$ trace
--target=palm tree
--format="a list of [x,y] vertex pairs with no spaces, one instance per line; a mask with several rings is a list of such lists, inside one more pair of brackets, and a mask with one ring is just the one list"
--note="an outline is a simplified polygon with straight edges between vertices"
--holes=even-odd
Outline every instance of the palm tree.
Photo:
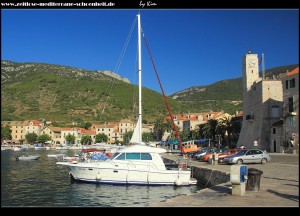
[[208,138],[206,132],[205,128],[205,124],[199,124],[198,126],[197,124],[198,130],[198,135],[199,137],[205,139],[203,138]]
[[170,119],[164,120],[164,117],[160,117],[155,121],[154,126],[154,134],[156,138],[156,140],[160,141],[162,138],[165,131],[170,131],[171,133],[171,138],[172,136],[173,127],[172,122]]
[[210,139],[215,140],[217,132],[217,128],[219,124],[218,120],[214,119],[209,119],[207,122],[206,127],[205,125],[205,129],[206,129]]
[[240,121],[238,119],[230,117],[223,117],[225,118],[221,119],[221,123],[225,129],[225,130],[227,133],[227,145],[230,146],[233,144],[231,143],[237,141],[234,136],[239,134],[240,133],[241,125]]
[[164,131],[164,127],[163,120],[164,118],[162,117],[158,117],[160,118],[157,118],[154,124],[154,129],[153,129],[155,137],[157,138],[155,139],[159,141],[160,139],[161,141]]

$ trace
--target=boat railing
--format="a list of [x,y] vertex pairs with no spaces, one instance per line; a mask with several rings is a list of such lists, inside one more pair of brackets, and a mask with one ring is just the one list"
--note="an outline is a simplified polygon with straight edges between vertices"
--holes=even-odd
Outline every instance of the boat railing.
[[154,167],[157,171],[158,169],[158,167],[152,162],[149,163],[149,168],[152,167]]
[[136,166],[133,162],[129,160],[129,163],[127,164],[129,169],[129,165],[134,166],[132,167],[136,168]]

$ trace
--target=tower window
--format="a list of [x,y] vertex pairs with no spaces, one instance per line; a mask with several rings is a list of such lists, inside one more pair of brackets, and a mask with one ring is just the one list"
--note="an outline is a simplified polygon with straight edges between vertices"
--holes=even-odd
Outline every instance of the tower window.
[[290,87],[291,88],[295,88],[295,78],[294,78],[290,80],[289,79]]
[[273,117],[279,117],[279,107],[272,107],[271,110],[272,114],[271,112],[272,116]]
[[293,98],[294,97],[290,97],[289,99],[288,97],[288,106],[289,112],[294,112]]

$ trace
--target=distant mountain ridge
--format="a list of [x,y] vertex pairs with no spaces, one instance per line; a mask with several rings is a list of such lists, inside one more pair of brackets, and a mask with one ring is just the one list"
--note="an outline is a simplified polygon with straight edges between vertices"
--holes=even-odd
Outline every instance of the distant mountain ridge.
[[[138,93],[137,86],[130,83],[128,79],[120,77],[119,75],[107,70],[93,71],[64,66],[40,63],[19,63],[1,60],[1,120],[14,120],[37,119],[41,118],[48,119],[55,121],[63,121],[80,120],[98,122],[118,121],[122,119],[129,119],[135,122],[137,114]],[[240,77],[236,79],[223,80],[207,86],[197,86],[186,89],[171,95],[168,98],[173,114],[188,113],[197,113],[209,111],[218,111],[222,110],[231,114],[238,110],[242,110],[242,82]],[[153,122],[158,116],[167,115],[166,105],[161,94],[147,88],[143,88],[143,116],[144,122]],[[284,66],[266,70],[266,77],[279,76],[288,70],[290,71],[299,65],[294,63],[294,65]]]
[[[62,70],[72,72],[77,72],[73,75],[84,75],[79,73],[81,73],[90,72],[88,73],[94,72],[107,75],[117,79],[125,82],[130,83],[129,79],[127,78],[123,78],[119,75],[111,71],[107,70],[90,71],[71,67],[51,64],[37,63],[19,63],[8,61],[2,60],[1,63],[1,83],[16,79],[17,77],[21,78],[26,75],[27,72],[31,72],[31,70],[26,70],[33,67],[34,67],[34,71],[40,70],[43,71],[49,69],[50,66],[51,68],[52,69],[46,72],[54,72],[58,73]],[[63,73],[65,74],[60,74],[60,76],[70,75],[67,73]],[[22,73],[17,73],[19,72],[17,71],[22,71]],[[101,77],[102,80],[105,77]],[[9,76],[8,74],[9,71]]]

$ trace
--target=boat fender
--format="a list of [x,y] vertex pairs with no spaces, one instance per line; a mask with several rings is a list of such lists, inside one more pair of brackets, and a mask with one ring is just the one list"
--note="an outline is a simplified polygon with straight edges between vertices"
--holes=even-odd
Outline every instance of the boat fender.
[[101,174],[99,172],[96,176],[96,180],[101,180]]
[[179,177],[174,181],[176,182],[174,182],[176,186],[181,186],[182,184],[182,182],[180,178]]

